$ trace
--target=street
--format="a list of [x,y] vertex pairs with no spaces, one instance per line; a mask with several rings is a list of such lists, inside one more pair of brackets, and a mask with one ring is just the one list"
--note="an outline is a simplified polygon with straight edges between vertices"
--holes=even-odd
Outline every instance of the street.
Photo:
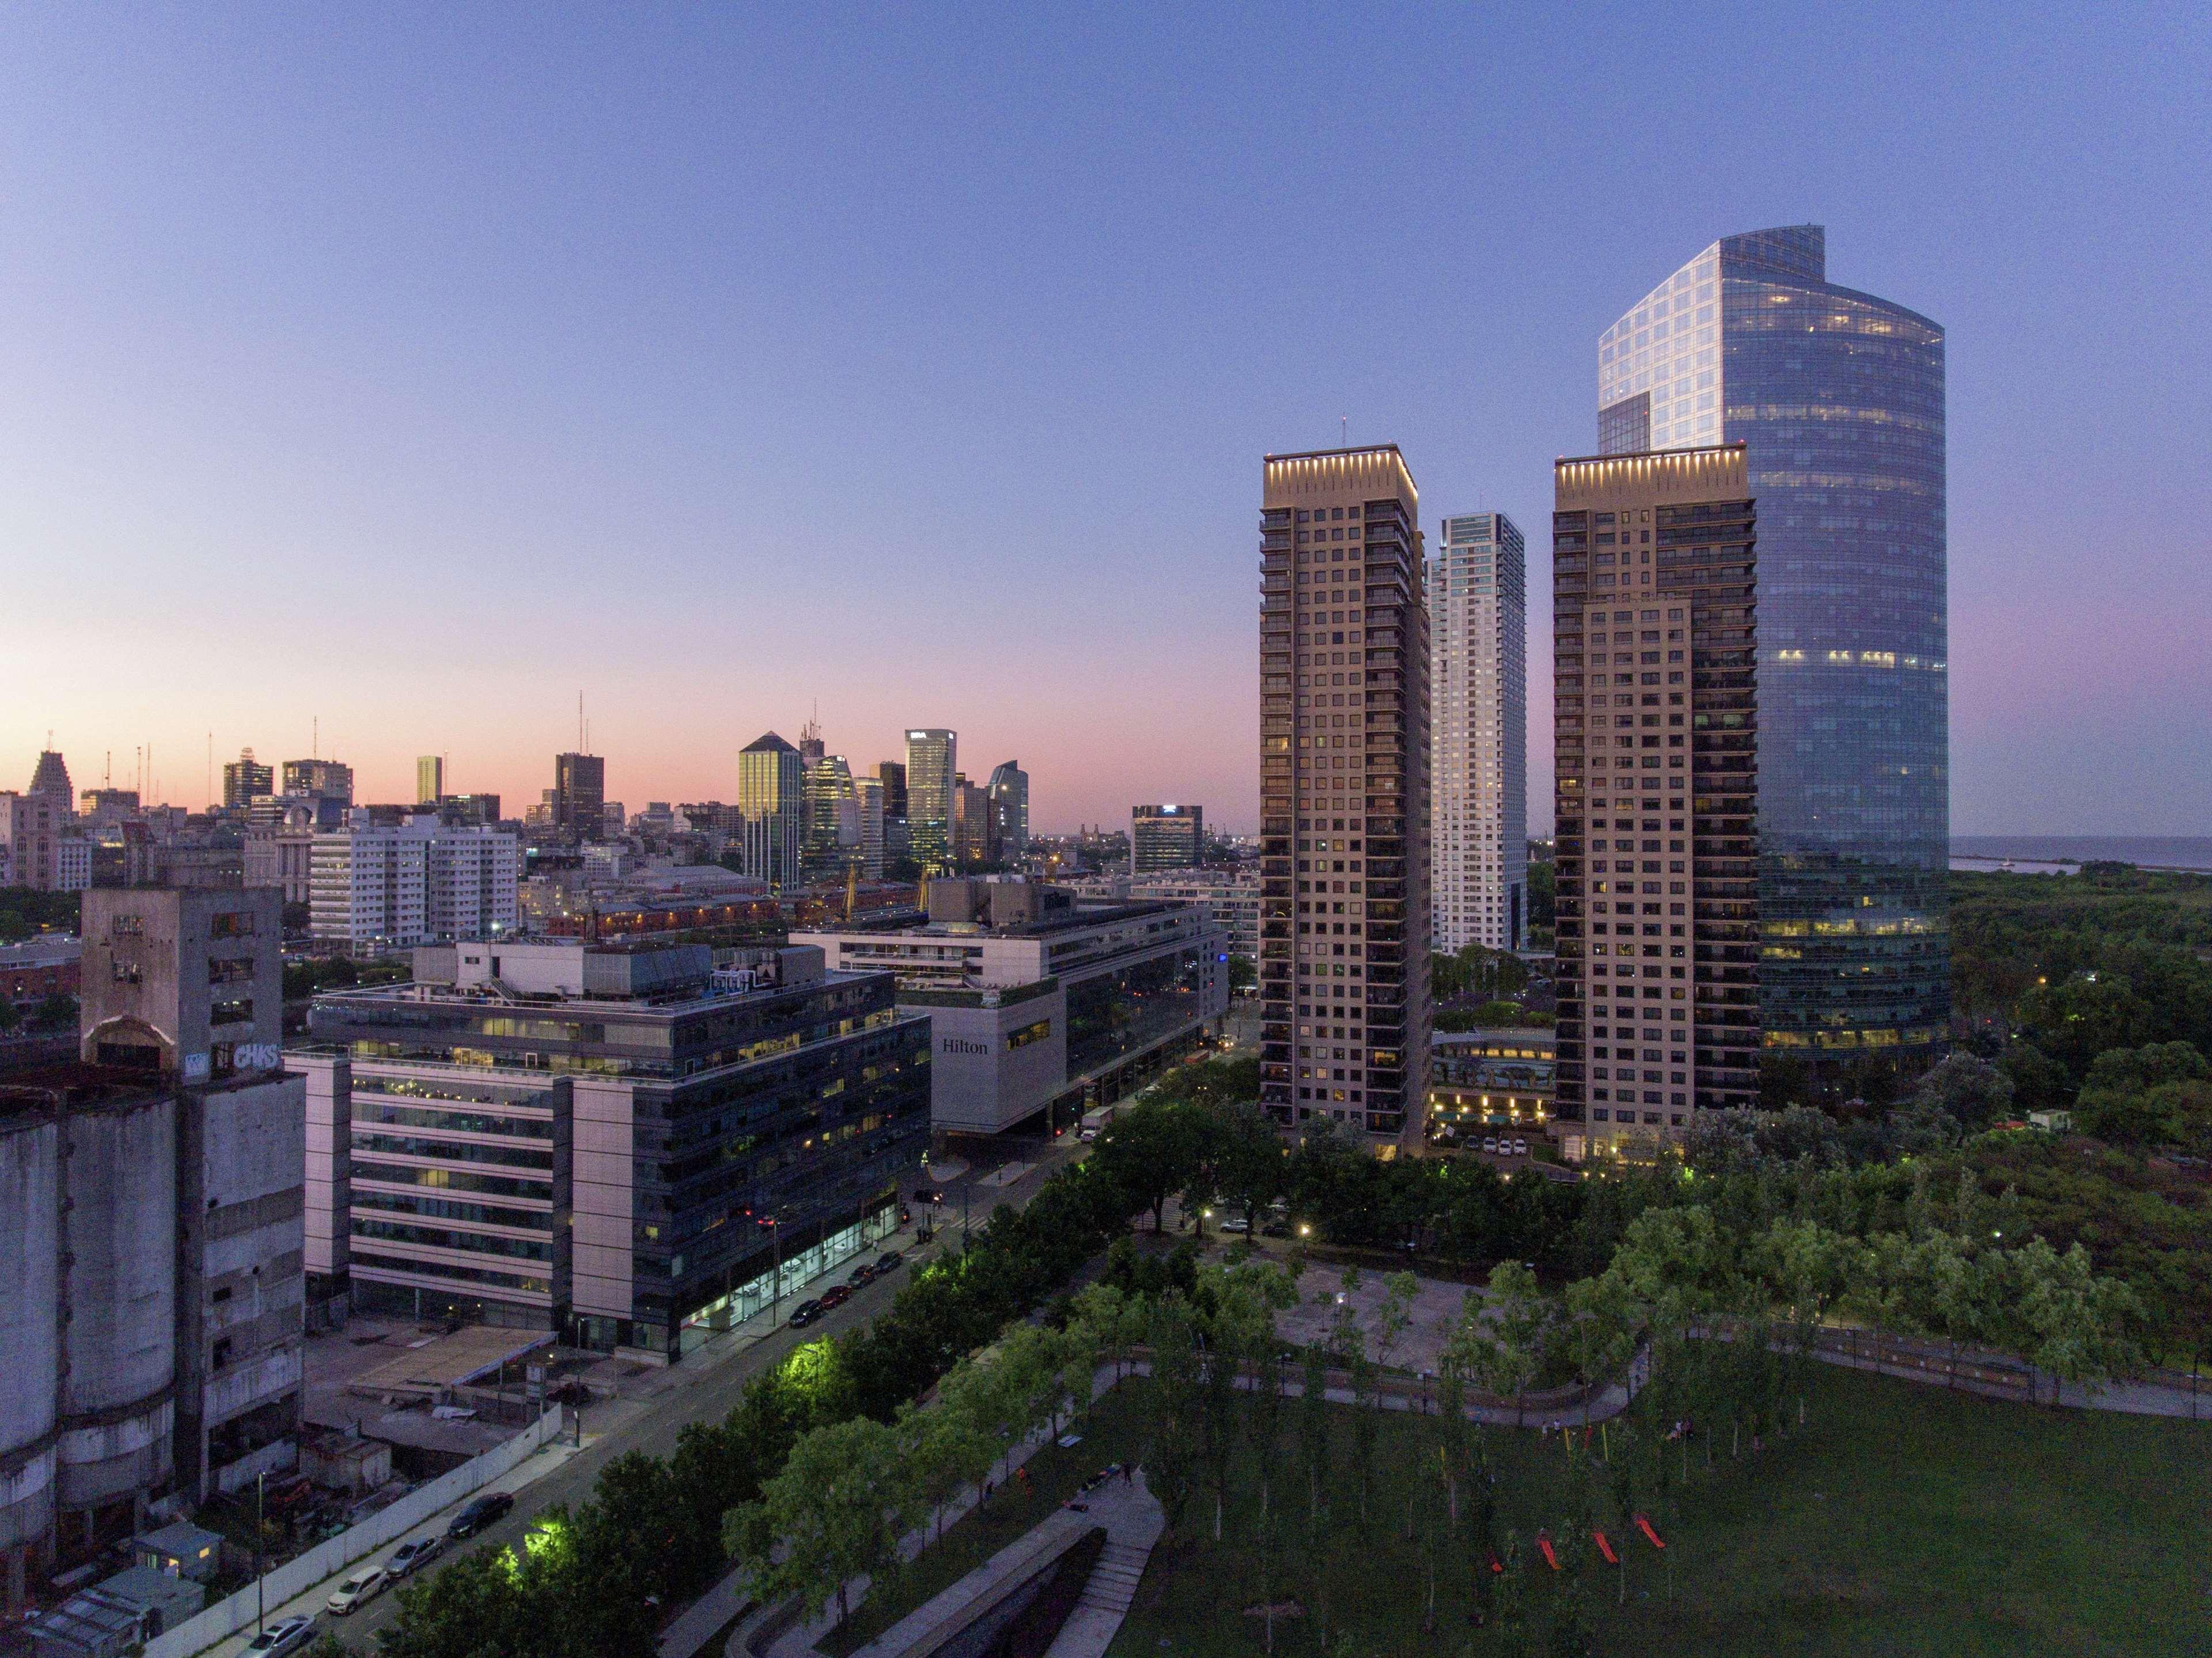
[[[1062,1139],[1009,1151],[994,1169],[970,1169],[956,1179],[939,1182],[945,1196],[936,1236],[917,1257],[911,1224],[876,1247],[906,1250],[908,1260],[896,1272],[857,1290],[851,1299],[801,1332],[781,1321],[798,1301],[843,1277],[867,1254],[854,1257],[785,1300],[772,1329],[745,1327],[728,1332],[641,1384],[641,1394],[585,1408],[582,1449],[520,1488],[514,1484],[539,1461],[536,1456],[489,1489],[515,1489],[516,1505],[507,1515],[438,1563],[441,1566],[462,1551],[519,1545],[537,1515],[556,1503],[574,1509],[589,1497],[600,1469],[632,1450],[665,1458],[674,1453],[681,1430],[690,1424],[719,1420],[737,1405],[748,1381],[784,1360],[798,1346],[857,1327],[889,1306],[917,1261],[959,1246],[963,1191],[971,1186],[970,1223],[979,1230],[1000,1202],[1024,1207],[1053,1172],[1079,1158],[1084,1150],[1071,1133]],[[282,1606],[270,1606],[268,1619],[313,1612],[320,1626],[364,1654],[376,1650],[376,1634],[398,1614],[398,1594],[387,1593],[345,1619],[330,1619],[322,1606],[337,1576]],[[251,1627],[209,1649],[213,1658],[233,1658],[253,1637]],[[451,1509],[408,1533],[408,1539],[444,1533]],[[997,1170],[1016,1161],[1030,1165],[1003,1186],[988,1183]],[[902,1181],[902,1199],[926,1182],[913,1170]],[[928,1221],[930,1211],[912,1204],[916,1225]]]

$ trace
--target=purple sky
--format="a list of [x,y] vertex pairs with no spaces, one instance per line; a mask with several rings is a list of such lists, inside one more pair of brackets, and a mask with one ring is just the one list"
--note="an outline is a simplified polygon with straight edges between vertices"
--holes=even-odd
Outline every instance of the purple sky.
[[[872,766],[912,723],[956,726],[970,775],[1018,757],[1042,829],[1125,818],[1133,800],[1195,799],[1234,829],[1256,816],[1256,513],[1263,452],[1395,439],[1421,485],[1423,515],[1503,507],[1542,546],[1553,456],[1594,448],[1595,339],[1624,307],[1718,234],[1809,219],[1828,226],[1831,276],[1926,312],[1949,330],[1954,826],[1960,832],[2201,833],[2212,812],[2212,576],[2207,574],[2209,30],[2202,8],[2001,9],[1579,8],[1486,22],[1468,9],[842,12],[101,7],[15,11],[0,75],[0,786],[21,786],[49,728],[84,786],[150,740],[165,795],[198,805],[208,753],[306,754],[312,717],[373,799],[408,796],[417,752],[450,753],[450,786],[535,799],[585,690],[615,797],[734,799],[737,749],[818,708],[831,750]],[[1549,823],[1548,565],[1532,549],[1531,829]]]

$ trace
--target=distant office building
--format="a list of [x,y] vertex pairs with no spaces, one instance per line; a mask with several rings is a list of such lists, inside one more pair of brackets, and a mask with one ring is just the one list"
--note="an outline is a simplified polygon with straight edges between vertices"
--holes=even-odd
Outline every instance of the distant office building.
[[191,1506],[295,1466],[303,1368],[301,1244],[304,1085],[279,1070],[282,996],[276,894],[94,889],[84,899],[80,1060],[23,1072],[0,1087],[0,1166],[8,1169],[9,1304],[8,1479],[0,1483],[0,1579],[15,1601],[31,1573],[90,1558],[136,1531],[150,1501],[173,1497]]
[[281,793],[286,796],[319,798],[349,806],[354,803],[355,778],[352,767],[334,761],[310,759],[285,761],[281,768]]
[[89,829],[97,834],[140,816],[140,795],[137,790],[102,787],[82,791],[77,811]]
[[1016,760],[1000,763],[992,773],[987,788],[991,811],[993,836],[1000,849],[999,855],[1011,861],[1018,861],[1026,855],[1030,839],[1029,776]]
[[1469,944],[1512,951],[1523,944],[1527,896],[1525,550],[1521,530],[1501,513],[1448,516],[1426,563],[1431,647],[1432,938],[1435,950],[1451,954]]
[[799,751],[772,731],[747,745],[739,754],[739,808],[744,817],[745,872],[766,882],[772,892],[798,886],[803,882],[804,768]]
[[42,750],[35,767],[33,779],[25,793],[31,796],[44,798],[54,801],[58,824],[65,823],[71,814],[76,799],[64,756],[58,750]]
[[1750,494],[1758,500],[1760,608],[1759,824],[1761,924],[1767,945],[1760,988],[1765,1051],[1832,1070],[1855,1060],[1926,1065],[1943,1050],[1949,1016],[1945,355],[1942,326],[1893,302],[1826,281],[1823,228],[1801,224],[1727,237],[1710,246],[1650,292],[1600,338],[1599,447],[1605,453],[1739,442],[1747,445]]
[[880,777],[866,776],[854,780],[854,786],[859,835],[859,856],[864,878],[878,881],[883,878],[886,852],[886,821],[884,807],[884,789]]
[[275,768],[257,762],[252,748],[242,749],[239,760],[223,764],[223,804],[226,809],[243,810],[255,796],[273,794],[276,792]]
[[722,970],[705,946],[628,947],[562,940],[470,940],[416,954],[413,984],[319,997],[310,1014],[311,1046],[292,1057],[307,1076],[311,1145],[307,1262],[319,1297],[416,1318],[456,1316],[553,1330],[568,1344],[672,1361],[857,1253],[896,1226],[899,1185],[927,1141],[927,1022],[896,1011],[888,975],[824,973],[818,949],[744,951]]
[[416,799],[418,804],[441,804],[445,799],[445,763],[442,755],[419,756],[416,763]]
[[570,752],[556,756],[555,785],[547,799],[552,828],[580,839],[597,838],[604,831],[605,762],[601,756]]
[[987,789],[970,783],[963,774],[955,776],[952,839],[956,865],[969,870],[996,860],[997,853],[991,806]]
[[951,839],[957,768],[957,732],[948,730],[932,728],[907,731],[906,793],[913,855],[927,872],[946,872],[951,868],[954,854]]
[[814,877],[842,876],[848,865],[861,858],[860,806],[850,768],[844,756],[824,754],[806,768],[802,781],[805,841],[803,854],[806,872]]
[[0,791],[0,847],[6,854],[8,885],[46,890],[61,890],[60,847],[64,812],[49,794],[19,794],[12,791]]
[[1743,445],[1559,461],[1554,520],[1558,1118],[1584,1127],[1592,1150],[1644,1151],[1686,1133],[1699,1109],[1751,1108],[1758,1104],[1759,916],[1754,824],[1761,739],[1755,689],[1758,553]]
[[1132,812],[1131,872],[1140,876],[1161,871],[1197,868],[1206,862],[1202,807],[1190,805],[1167,804],[1134,806]]
[[287,905],[310,902],[313,849],[319,823],[312,809],[296,799],[289,803],[289,811],[274,823],[250,824],[244,835],[242,884],[247,887],[278,887]]
[[793,944],[819,946],[831,966],[848,971],[889,971],[897,975],[900,1009],[931,1018],[932,1122],[938,1133],[991,1135],[1033,1121],[1064,1126],[1088,1106],[1115,1102],[1150,1077],[1227,1008],[1226,934],[1199,908],[1150,902],[1080,908],[1067,893],[1010,878],[941,878],[930,884],[928,923],[890,931],[830,929],[792,933]]
[[444,796],[441,803],[441,814],[444,820],[458,827],[489,826],[502,822],[501,797],[496,793],[465,793]]
[[73,831],[62,835],[56,843],[55,890],[61,891],[82,891],[91,886],[94,864],[94,842]]
[[1429,643],[1416,488],[1394,446],[1267,457],[1262,506],[1261,713],[1263,1103],[1285,1124],[1325,1118],[1377,1138],[1417,1145],[1425,1092],[1429,1024]]
[[907,768],[903,762],[886,761],[878,763],[878,776],[884,789],[884,810],[886,817],[906,821],[908,817]]
[[521,853],[515,835],[496,829],[450,827],[432,813],[418,813],[392,827],[375,825],[366,809],[356,808],[346,828],[314,835],[310,854],[311,929],[315,938],[368,952],[401,948],[464,937],[486,937],[514,929]]
[[1200,905],[1228,932],[1230,952],[1256,964],[1260,955],[1261,880],[1256,867],[1249,864],[1240,869],[1200,868],[1166,871],[1142,876],[1108,878],[1120,884],[1122,896],[1131,901],[1163,901]]

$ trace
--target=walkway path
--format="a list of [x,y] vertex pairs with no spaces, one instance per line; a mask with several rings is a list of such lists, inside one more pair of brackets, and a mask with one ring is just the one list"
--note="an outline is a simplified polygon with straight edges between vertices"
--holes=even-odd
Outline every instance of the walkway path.
[[1166,1527],[1164,1509],[1148,1491],[1140,1470],[1128,1482],[1107,1481],[1087,1501],[1087,1520],[1107,1528],[1108,1539],[1075,1608],[1060,1631],[1044,1658],[1102,1658],[1119,1630],[1133,1602],[1152,1551]]

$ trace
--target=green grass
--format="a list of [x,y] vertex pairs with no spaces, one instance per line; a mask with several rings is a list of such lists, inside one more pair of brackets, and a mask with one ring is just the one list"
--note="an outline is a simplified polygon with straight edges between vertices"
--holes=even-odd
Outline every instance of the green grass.
[[1137,1457],[1144,1424],[1139,1390],[1125,1382],[1073,1429],[1083,1440],[1073,1449],[1049,1443],[1031,1455],[1025,1465],[1029,1484],[1012,1478],[1000,1484],[988,1504],[955,1522],[884,1592],[872,1594],[848,1624],[821,1641],[821,1650],[842,1657],[884,1631],[1019,1538],[1057,1509],[1086,1478],[1109,1464]]
[[[1820,1368],[1809,1385],[1808,1425],[1758,1455],[1731,1461],[1724,1439],[1710,1473],[1692,1457],[1691,1479],[1669,1506],[1639,1495],[1668,1541],[1668,1570],[1640,1538],[1629,1548],[1626,1605],[1618,1572],[1591,1558],[1573,1578],[1536,1567],[1526,1588],[1536,1628],[1545,1627],[1570,1581],[1579,1581],[1595,1652],[1649,1655],[2171,1655],[2209,1652],[2203,1564],[2212,1537],[2204,1461],[2212,1450],[2212,1424],[2035,1409]],[[1295,1534],[1277,1571],[1276,1598],[1295,1594],[1310,1615],[1277,1626],[1278,1652],[1314,1653],[1324,1603],[1332,1625],[1331,1649],[1357,1655],[1499,1654],[1528,1650],[1528,1635],[1468,1621],[1470,1550],[1444,1548],[1434,1633],[1422,1632],[1426,1573],[1423,1552],[1406,1537],[1409,1467],[1434,1424],[1392,1416],[1383,1428],[1367,1525],[1341,1531],[1321,1548]],[[1157,1553],[1109,1658],[1249,1655],[1262,1650],[1258,1620],[1240,1614],[1259,1599],[1257,1563],[1247,1548],[1252,1495],[1240,1487],[1221,1546],[1196,1511]],[[1502,1520],[1528,1539],[1540,1524],[1565,1538],[1574,1499],[1559,1442],[1496,1429],[1489,1432]],[[1105,1408],[1125,1419],[1138,1417],[1139,1388],[1126,1386]],[[1340,1411],[1334,1442],[1340,1472],[1350,1454],[1349,1412]],[[1609,1495],[1595,1498],[1618,1550]],[[1334,1500],[1349,1513],[1357,1499],[1345,1478]]]

